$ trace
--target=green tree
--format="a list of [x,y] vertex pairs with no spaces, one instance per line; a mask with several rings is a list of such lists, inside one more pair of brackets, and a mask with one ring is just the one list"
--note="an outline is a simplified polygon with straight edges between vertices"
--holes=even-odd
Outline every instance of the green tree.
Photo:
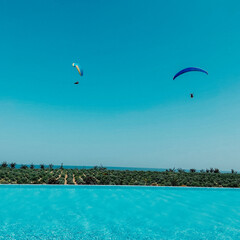
[[3,161],[5,162],[2,162],[1,167],[3,168],[7,168],[8,166],[7,162]]
[[14,169],[15,169],[16,163],[13,163],[13,161],[10,165],[11,168]]

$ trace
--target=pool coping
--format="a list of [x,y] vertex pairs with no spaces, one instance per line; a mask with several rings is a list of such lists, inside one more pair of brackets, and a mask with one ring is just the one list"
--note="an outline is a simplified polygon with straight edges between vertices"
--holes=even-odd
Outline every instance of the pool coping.
[[0,188],[3,187],[28,187],[34,188],[35,187],[40,187],[45,188],[43,187],[56,188],[73,188],[71,189],[78,188],[103,188],[101,189],[108,188],[142,188],[161,189],[184,189],[205,190],[203,189],[210,190],[240,190],[240,188],[228,187],[202,187],[182,186],[154,186],[134,185],[73,185],[55,184],[0,184]]

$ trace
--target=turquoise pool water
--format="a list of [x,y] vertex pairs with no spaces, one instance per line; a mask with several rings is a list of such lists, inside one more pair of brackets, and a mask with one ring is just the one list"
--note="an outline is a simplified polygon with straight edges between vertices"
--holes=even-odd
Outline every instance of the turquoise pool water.
[[82,186],[26,186],[0,185],[0,239],[87,239],[139,239],[209,239],[240,239],[240,189],[180,188],[164,187],[138,187]]

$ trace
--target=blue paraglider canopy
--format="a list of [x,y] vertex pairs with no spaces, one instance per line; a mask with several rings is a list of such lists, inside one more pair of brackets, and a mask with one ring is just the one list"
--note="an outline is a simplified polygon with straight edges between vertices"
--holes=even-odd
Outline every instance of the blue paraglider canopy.
[[202,73],[208,74],[208,72],[202,69],[194,67],[188,67],[190,68],[186,68],[178,72],[173,78],[173,80],[179,76],[185,73],[193,71],[204,72]]

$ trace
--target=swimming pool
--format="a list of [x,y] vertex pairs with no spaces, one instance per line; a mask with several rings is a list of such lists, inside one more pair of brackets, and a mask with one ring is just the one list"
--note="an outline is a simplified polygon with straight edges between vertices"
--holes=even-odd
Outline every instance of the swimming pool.
[[198,188],[151,187],[98,186],[64,186],[0,185],[0,239],[90,239],[204,239],[240,239],[240,189],[220,189]]

